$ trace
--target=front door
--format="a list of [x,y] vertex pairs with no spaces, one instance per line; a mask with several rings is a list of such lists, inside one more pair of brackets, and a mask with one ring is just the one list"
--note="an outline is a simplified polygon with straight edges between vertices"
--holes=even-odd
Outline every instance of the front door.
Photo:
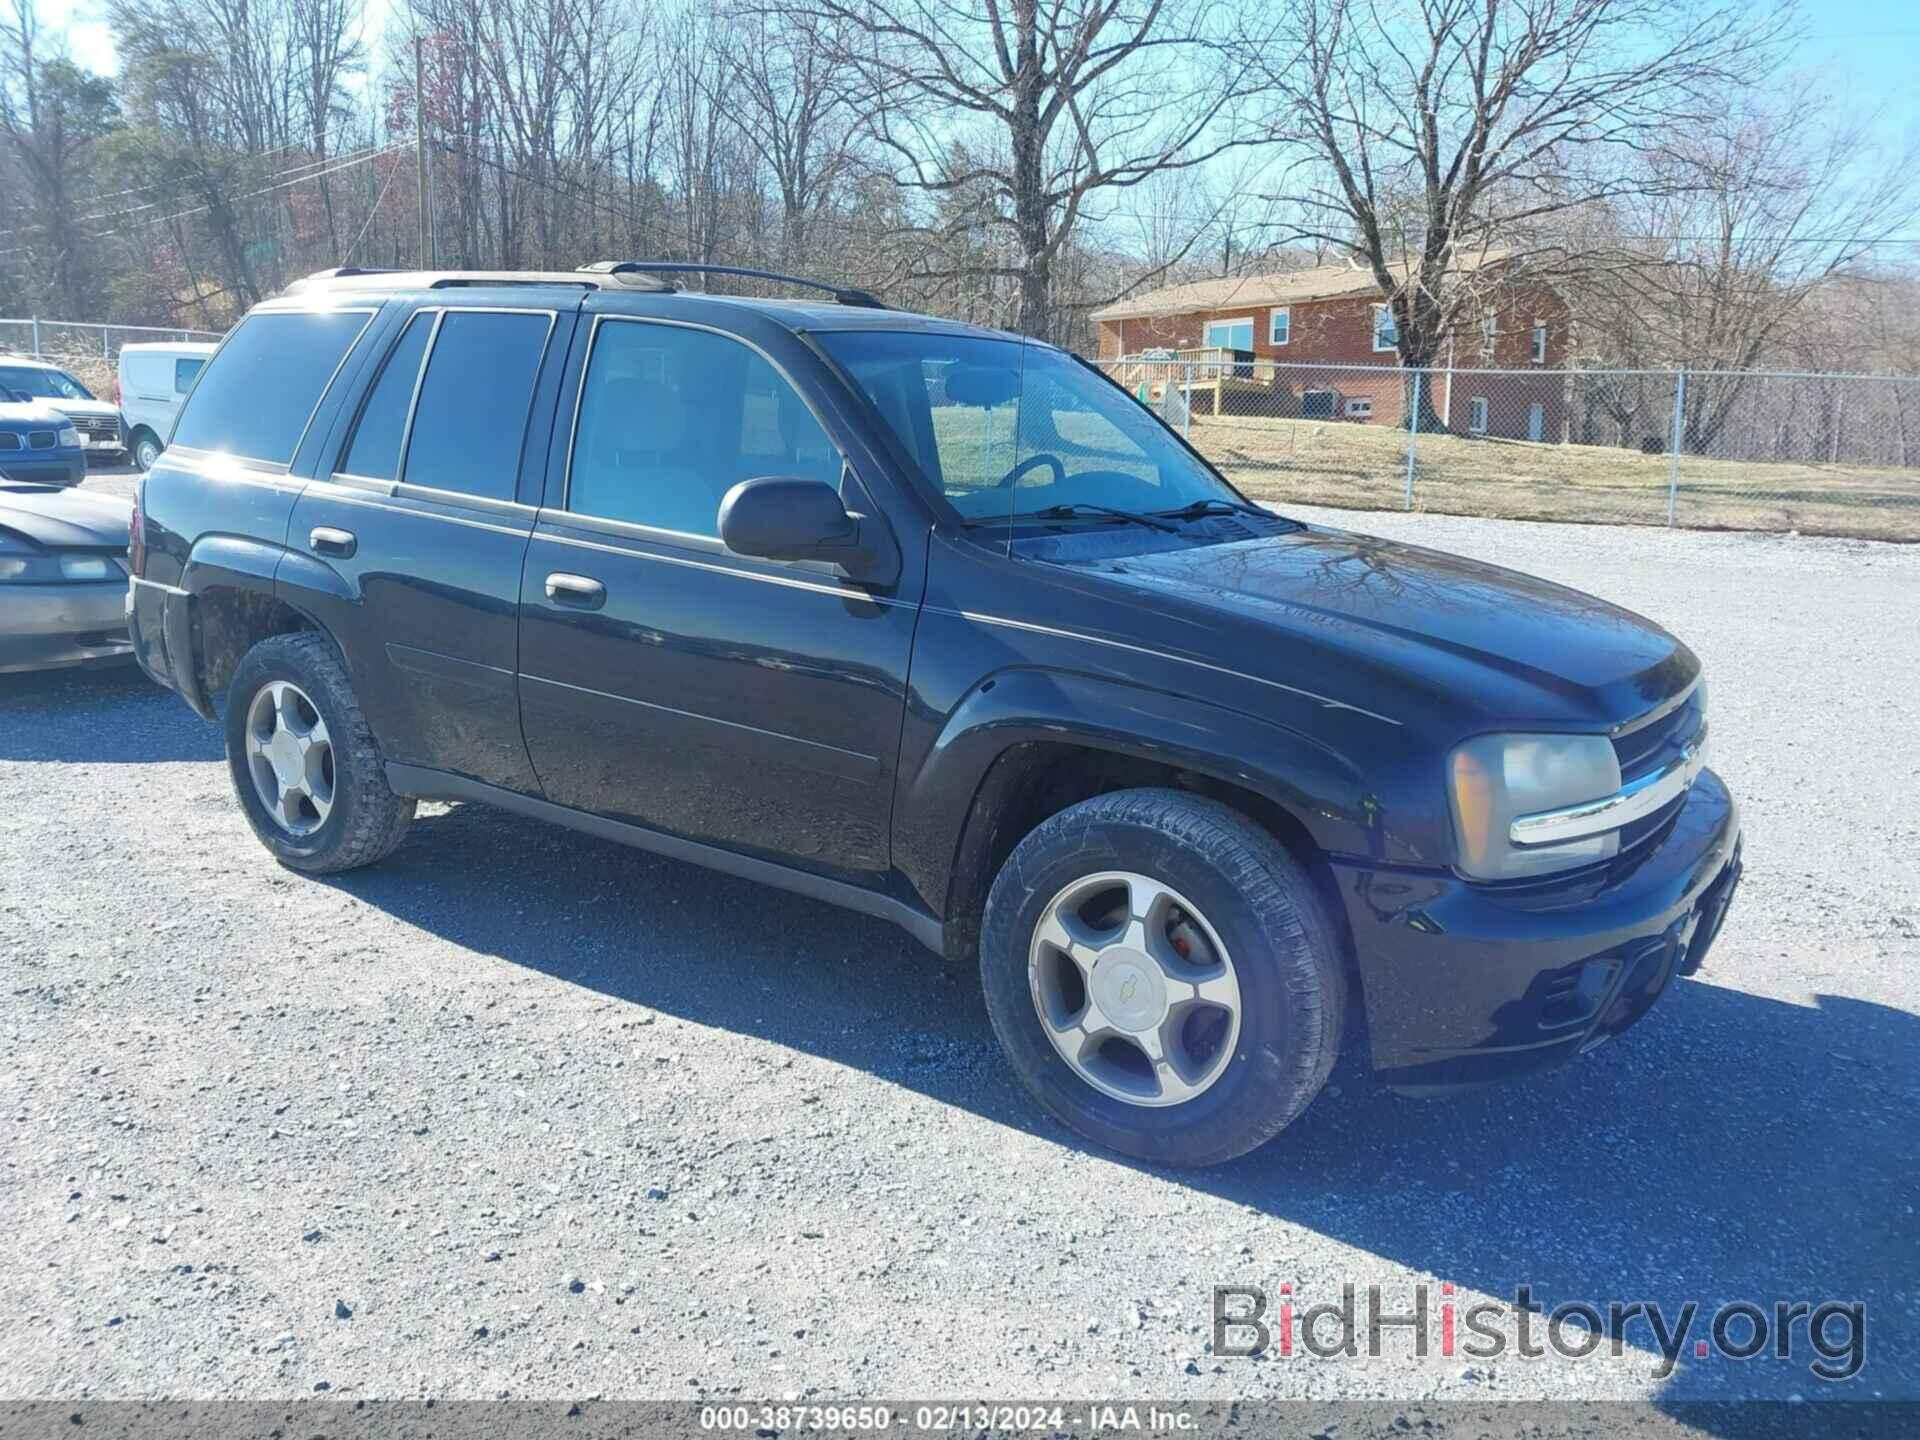
[[719,330],[602,314],[594,323],[561,493],[536,519],[521,586],[520,697],[525,738],[542,787],[553,801],[686,838],[780,860],[858,883],[871,883],[888,869],[890,807],[916,606],[898,595],[853,586],[826,565],[749,560],[718,540],[717,511],[725,492],[742,479],[779,474],[843,482],[848,463],[810,406],[769,354]]

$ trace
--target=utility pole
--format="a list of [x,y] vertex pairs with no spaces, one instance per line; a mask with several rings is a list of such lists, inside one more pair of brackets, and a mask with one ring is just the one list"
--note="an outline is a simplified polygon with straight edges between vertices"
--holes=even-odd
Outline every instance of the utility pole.
[[430,187],[423,78],[423,60],[424,38],[417,35],[414,40],[418,209],[420,269],[432,268],[430,212]]

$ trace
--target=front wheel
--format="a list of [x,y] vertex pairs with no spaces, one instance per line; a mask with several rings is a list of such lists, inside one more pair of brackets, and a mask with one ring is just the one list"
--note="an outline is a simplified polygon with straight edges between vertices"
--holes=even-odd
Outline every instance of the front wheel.
[[383,763],[337,652],[327,637],[310,631],[269,637],[254,646],[241,661],[228,692],[226,719],[227,756],[235,793],[257,838],[285,866],[310,873],[333,873],[376,862],[397,847],[415,813],[415,800],[394,795],[386,783]]
[[989,892],[981,938],[982,977],[991,1022],[1016,1072],[1042,1105],[1076,1132],[1121,1153],[1175,1165],[1215,1164],[1256,1148],[1297,1117],[1325,1084],[1338,1051],[1347,990],[1338,933],[1309,877],[1269,833],[1224,803],[1173,790],[1138,789],[1096,797],[1052,816],[1017,845]]

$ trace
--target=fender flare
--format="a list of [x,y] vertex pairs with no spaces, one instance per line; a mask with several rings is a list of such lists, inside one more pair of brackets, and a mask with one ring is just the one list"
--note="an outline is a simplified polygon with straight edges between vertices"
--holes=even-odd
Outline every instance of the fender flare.
[[282,545],[233,535],[216,534],[204,536],[194,543],[183,566],[179,584],[180,588],[196,596],[210,589],[230,588],[273,596],[276,571],[287,552]]
[[[189,706],[206,718],[216,719],[201,668],[214,661],[206,653],[210,612],[205,608],[216,594],[244,597],[239,603],[276,607],[293,612],[315,630],[331,634],[312,602],[316,593],[353,604],[358,601],[339,574],[323,564],[274,543],[225,534],[205,536],[194,544],[182,570],[178,595],[181,612],[177,653],[188,657],[185,664],[176,667],[176,685]],[[290,591],[287,580],[289,566],[299,573]],[[170,614],[168,623],[170,637],[175,627]]]
[[1296,821],[1325,853],[1366,853],[1372,815],[1371,788],[1357,766],[1321,742],[1267,719],[1134,683],[1079,673],[1017,667],[981,678],[948,714],[913,775],[903,776],[895,809],[896,862],[930,907],[950,920],[952,889],[966,862],[971,820],[999,761],[1014,747],[1031,743],[1066,744],[1189,771],[1263,797]]

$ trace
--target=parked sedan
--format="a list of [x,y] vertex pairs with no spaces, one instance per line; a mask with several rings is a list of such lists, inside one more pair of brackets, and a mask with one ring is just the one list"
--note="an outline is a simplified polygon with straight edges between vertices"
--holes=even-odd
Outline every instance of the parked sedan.
[[126,562],[131,504],[126,498],[0,478],[0,673],[125,660],[131,653],[124,607],[127,586]]

